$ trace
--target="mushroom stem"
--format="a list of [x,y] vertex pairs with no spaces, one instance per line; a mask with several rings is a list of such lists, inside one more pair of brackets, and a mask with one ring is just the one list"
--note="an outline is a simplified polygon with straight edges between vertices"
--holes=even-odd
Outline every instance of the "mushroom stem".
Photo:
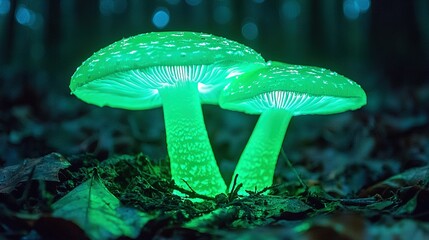
[[284,137],[292,115],[289,111],[282,109],[270,109],[261,114],[250,138],[239,160],[233,175],[234,176],[238,174],[238,183],[242,183],[243,187],[240,189],[239,194],[247,195],[246,190],[250,191],[261,190],[272,185],[273,181],[274,171],[276,166],[277,160],[283,141]]
[[159,92],[162,99],[166,133],[167,148],[169,153],[171,172],[172,178],[178,186],[184,189],[189,189],[188,184],[196,193],[213,197],[220,193],[226,193],[226,185],[221,175],[212,150],[205,126],[197,84],[193,82],[185,82],[176,86],[161,88]]

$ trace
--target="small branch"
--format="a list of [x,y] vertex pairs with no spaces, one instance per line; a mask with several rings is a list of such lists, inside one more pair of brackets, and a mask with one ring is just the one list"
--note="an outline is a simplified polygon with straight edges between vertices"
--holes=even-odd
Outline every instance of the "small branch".
[[175,184],[172,184],[171,188],[189,196],[189,198],[198,198],[200,199],[213,201],[216,199],[213,197],[211,197],[196,193],[189,185],[184,179],[182,179],[189,188],[191,190],[187,190],[180,187]]
[[298,180],[302,186],[306,189],[308,189],[308,187],[301,178],[299,174],[296,169],[295,169],[285,153],[283,149],[281,149],[281,154],[289,168],[291,168],[293,171]]
[[367,197],[369,198],[365,198],[349,199],[338,199],[339,202],[345,205],[354,206],[364,206],[376,203],[378,201],[376,197]]
[[30,174],[28,176],[27,180],[25,184],[25,188],[24,188],[22,196],[18,199],[17,200],[18,204],[21,206],[24,202],[28,200],[29,192],[30,192],[30,188],[32,184],[32,181],[36,167],[35,165],[31,170]]
[[237,185],[238,174],[237,174],[234,176],[233,185],[230,192],[229,191],[228,197],[228,201],[230,202],[238,196],[238,192],[241,188],[244,185],[241,183]]
[[193,189],[188,183],[186,180],[182,179],[181,179],[187,186],[191,191],[191,192],[195,194],[196,193]]
[[277,185],[272,185],[268,187],[266,187],[260,191],[256,192],[255,190],[255,195],[260,195],[265,192],[267,191],[278,187],[282,185],[280,184],[275,184]]

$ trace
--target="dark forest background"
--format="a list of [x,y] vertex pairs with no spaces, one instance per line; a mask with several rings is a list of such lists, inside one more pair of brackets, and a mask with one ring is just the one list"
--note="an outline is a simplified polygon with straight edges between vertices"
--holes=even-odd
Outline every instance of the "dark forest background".
[[[24,158],[41,156],[54,151],[67,155],[90,152],[102,160],[113,154],[131,154],[141,152],[161,161],[166,155],[161,109],[135,112],[90,106],[71,96],[68,87],[71,76],[76,68],[95,51],[122,38],[151,31],[194,31],[210,33],[228,38],[252,47],[266,59],[298,64],[324,67],[340,73],[361,84],[368,94],[368,105],[356,112],[330,116],[305,116],[294,118],[286,136],[285,149],[294,163],[306,157],[295,152],[310,145],[325,148],[329,142],[341,142],[341,137],[362,136],[359,150],[364,153],[356,157],[359,161],[376,158],[393,158],[406,159],[402,164],[418,165],[428,160],[429,142],[410,138],[404,143],[402,134],[427,130],[429,92],[429,0],[215,0],[211,1],[197,0],[61,0],[41,1],[19,0],[0,0],[0,164],[9,165],[18,163]],[[230,174],[252,130],[257,117],[222,110],[215,106],[204,106],[208,131],[216,154],[225,175]],[[352,139],[332,146],[338,150],[346,152],[352,149]],[[365,123],[365,128],[350,129],[356,119]],[[410,130],[410,126],[419,128]]]

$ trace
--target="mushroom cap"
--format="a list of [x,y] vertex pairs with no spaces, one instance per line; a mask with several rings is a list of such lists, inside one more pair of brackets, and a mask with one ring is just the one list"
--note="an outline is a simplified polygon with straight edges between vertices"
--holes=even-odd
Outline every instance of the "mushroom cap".
[[332,71],[323,68],[288,64],[274,61],[269,61],[265,67],[242,75],[225,87],[220,99],[220,103],[221,107],[226,109],[244,112],[250,114],[260,114],[268,109],[278,108],[290,111],[292,115],[319,114],[330,114],[357,109],[366,104],[366,95],[364,91],[358,84],[343,76]]
[[159,88],[173,86],[186,82],[195,82],[198,86],[202,102],[216,104],[221,91],[231,78],[241,74],[257,66],[265,65],[265,60],[256,52],[252,49],[236,42],[209,34],[192,32],[154,32],[138,35],[120,40],[98,51],[85,61],[78,68],[71,78],[70,87],[72,93],[82,100],[100,106],[108,106],[129,109],[147,109],[161,106],[161,100],[158,93]]

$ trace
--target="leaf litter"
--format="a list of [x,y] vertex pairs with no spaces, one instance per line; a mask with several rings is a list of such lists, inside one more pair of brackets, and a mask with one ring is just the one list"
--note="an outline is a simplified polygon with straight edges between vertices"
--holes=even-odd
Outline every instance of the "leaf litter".
[[[360,239],[353,237],[368,233],[374,236],[382,235],[372,225],[368,225],[368,219],[372,219],[415,218],[421,221],[417,226],[426,226],[428,218],[424,211],[428,211],[425,203],[428,199],[427,168],[418,168],[410,170],[363,189],[359,195],[346,198],[326,191],[320,183],[307,181],[305,186],[289,183],[279,184],[257,192],[249,192],[249,196],[240,197],[235,195],[219,195],[201,202],[193,202],[189,199],[200,197],[191,191],[178,188],[170,178],[167,161],[155,163],[142,154],[135,155],[119,155],[100,162],[93,155],[83,155],[70,157],[71,167],[61,170],[62,182],[55,182],[54,194],[56,200],[51,202],[50,210],[37,209],[38,214],[29,215],[14,213],[9,213],[14,220],[33,227],[43,237],[59,236],[53,231],[48,231],[47,228],[67,229],[71,235],[96,239],[113,239],[124,236],[141,239],[178,237],[189,236],[214,237],[227,239],[237,234],[251,237],[251,229],[259,229],[263,232],[268,229],[286,227],[290,229],[277,232],[278,236],[296,237],[304,235],[312,239],[323,232],[330,237],[342,236],[348,239]],[[178,189],[190,197],[183,199],[173,194],[173,190]],[[363,227],[354,227],[350,222],[364,222]],[[265,195],[270,192],[274,195]]]
[[0,193],[9,193],[15,189],[20,183],[27,181],[36,180],[51,181],[59,182],[58,173],[61,169],[69,168],[70,164],[61,154],[57,153],[52,153],[45,156],[38,158],[32,159],[28,159],[24,160],[21,164],[9,166],[2,169],[0,169]]

